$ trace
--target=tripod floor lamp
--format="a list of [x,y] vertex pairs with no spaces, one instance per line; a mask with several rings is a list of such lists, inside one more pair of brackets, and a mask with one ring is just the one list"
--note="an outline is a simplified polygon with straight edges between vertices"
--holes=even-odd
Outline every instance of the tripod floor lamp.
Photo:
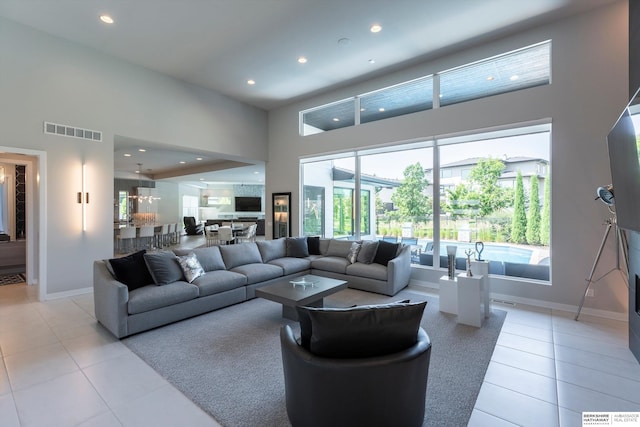
[[618,227],[614,207],[615,202],[612,185],[598,188],[596,200],[600,199],[607,207],[612,216],[605,222],[606,226],[602,240],[598,250],[588,277],[586,286],[580,302],[579,307],[574,320],[578,320],[580,314],[586,297],[592,284],[594,281],[593,277],[609,235],[613,227],[614,228],[616,247],[616,266],[603,275],[598,280],[616,270],[621,270],[621,266],[620,253],[622,252],[624,259],[625,267],[628,267],[628,248],[627,237],[623,230]]

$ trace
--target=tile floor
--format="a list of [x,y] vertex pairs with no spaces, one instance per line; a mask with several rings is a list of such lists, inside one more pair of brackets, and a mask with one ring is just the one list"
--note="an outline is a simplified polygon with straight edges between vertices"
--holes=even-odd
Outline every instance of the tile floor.
[[[0,423],[2,427],[32,426],[132,427],[219,426],[216,422],[202,411],[97,324],[93,315],[93,296],[89,294],[41,303],[37,301],[37,288],[24,285],[0,286]],[[628,350],[626,323],[582,315],[579,322],[572,320],[575,314],[519,305],[515,307],[500,304],[493,307],[509,311],[469,423],[471,427],[527,425],[539,427],[581,427],[581,411],[640,411],[640,365]]]

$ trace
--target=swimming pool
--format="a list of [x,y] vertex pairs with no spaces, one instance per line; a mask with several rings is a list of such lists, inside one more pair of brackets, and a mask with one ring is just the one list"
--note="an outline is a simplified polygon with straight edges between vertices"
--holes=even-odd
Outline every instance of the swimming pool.
[[[491,244],[485,243],[482,253],[482,259],[486,260],[507,262],[522,263],[529,264],[534,251],[531,249],[524,248],[505,245]],[[465,257],[465,251],[470,249],[475,251],[475,243],[453,242],[441,241],[441,254],[446,254],[446,245],[453,245],[457,247],[457,257]],[[477,258],[477,254],[473,253],[472,258],[473,259]]]

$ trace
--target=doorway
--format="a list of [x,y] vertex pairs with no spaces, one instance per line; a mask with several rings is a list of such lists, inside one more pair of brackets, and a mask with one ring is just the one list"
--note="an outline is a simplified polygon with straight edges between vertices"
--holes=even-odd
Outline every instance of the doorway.
[[43,151],[0,146],[0,163],[15,165],[14,169],[19,171],[19,179],[22,184],[18,192],[16,204],[20,204],[22,210],[15,215],[15,220],[12,224],[12,239],[22,239],[25,244],[25,269],[27,285],[38,285],[38,300],[45,301],[47,295],[45,271],[46,271],[46,201],[46,183],[39,178],[46,175],[46,152]]

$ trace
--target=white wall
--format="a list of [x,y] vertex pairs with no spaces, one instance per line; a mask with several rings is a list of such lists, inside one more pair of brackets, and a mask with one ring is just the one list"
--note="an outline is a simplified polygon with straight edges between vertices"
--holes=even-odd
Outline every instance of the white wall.
[[[266,160],[267,114],[263,111],[243,104],[221,95],[106,56],[85,48],[0,18],[0,116],[4,125],[0,137],[0,145],[45,153],[46,161],[40,178],[46,191],[46,205],[41,209],[46,219],[46,235],[38,237],[45,243],[46,265],[40,273],[50,296],[72,293],[92,286],[92,261],[110,257],[113,253],[113,146],[114,134],[145,140],[225,153],[234,157],[261,161]],[[103,143],[42,134],[44,120],[103,132]],[[81,212],[76,200],[76,192],[80,191],[81,169],[83,163],[87,165],[87,181],[91,199],[88,209],[88,229],[84,234],[81,229]]]
[[[520,34],[484,44],[361,84],[325,94],[272,111],[269,115],[269,158],[266,168],[267,193],[291,191],[293,195],[293,228],[298,235],[299,190],[298,185],[300,157],[414,140],[548,118],[552,118],[552,286],[508,280],[494,281],[492,292],[543,301],[553,304],[577,305],[586,285],[585,281],[600,243],[608,213],[604,205],[594,200],[596,188],[611,181],[605,137],[627,102],[628,62],[628,9],[626,0],[579,16],[545,25]],[[298,133],[298,111],[471,62],[552,38],[552,84],[348,128],[302,137]],[[626,312],[627,289],[620,274],[610,274],[596,284],[596,298],[587,299],[586,307],[616,312]],[[614,244],[608,244],[595,277],[605,273],[615,265]],[[442,271],[415,269],[412,278],[436,283]],[[269,205],[266,218],[272,217]]]

